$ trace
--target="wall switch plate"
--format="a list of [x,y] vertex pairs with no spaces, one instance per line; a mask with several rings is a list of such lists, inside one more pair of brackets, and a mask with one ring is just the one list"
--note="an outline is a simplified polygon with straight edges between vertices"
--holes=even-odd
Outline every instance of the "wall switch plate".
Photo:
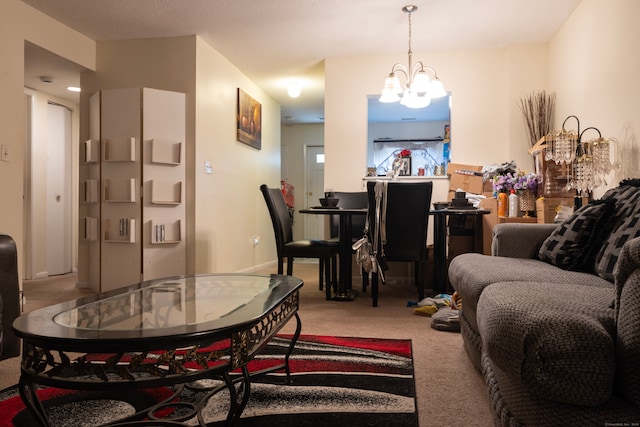
[[9,150],[9,146],[5,144],[2,144],[0,147],[0,160],[2,161],[9,162],[10,160]]
[[205,173],[208,174],[212,174],[212,162],[208,161],[206,161],[205,164]]

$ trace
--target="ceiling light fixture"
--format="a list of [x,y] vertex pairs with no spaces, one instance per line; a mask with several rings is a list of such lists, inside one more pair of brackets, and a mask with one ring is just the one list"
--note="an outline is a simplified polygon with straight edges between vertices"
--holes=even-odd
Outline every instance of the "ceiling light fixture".
[[80,87],[72,86],[68,86],[67,89],[68,91],[75,92],[81,92],[81,88]]
[[299,97],[301,93],[301,89],[300,84],[296,81],[293,82],[288,85],[288,94],[291,98],[295,98]]
[[[411,35],[412,35],[411,18],[411,14],[417,10],[417,6],[413,5],[407,5],[402,8],[403,12],[408,13],[408,26],[409,30],[408,53],[408,68],[399,63],[394,64],[390,73],[385,81],[380,98],[380,102],[389,103],[400,101],[401,104],[411,108],[423,108],[428,106],[433,98],[443,97],[447,94],[441,81],[440,81],[434,68],[429,66],[426,66],[420,61],[413,65],[412,58]],[[403,89],[396,73],[402,73],[405,77],[406,82]],[[433,80],[428,77],[426,70],[433,72]]]

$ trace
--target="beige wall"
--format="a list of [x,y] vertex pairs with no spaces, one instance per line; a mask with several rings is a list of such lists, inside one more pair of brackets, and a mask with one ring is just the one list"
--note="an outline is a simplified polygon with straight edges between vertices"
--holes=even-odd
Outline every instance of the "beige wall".
[[[268,212],[259,187],[263,183],[273,187],[278,186],[280,179],[280,106],[255,85],[239,70],[209,45],[197,39],[197,55],[195,104],[196,118],[196,147],[194,159],[195,243],[195,269],[196,273],[242,271],[249,271],[275,261],[275,242]],[[241,88],[262,105],[262,149],[258,150],[236,140],[236,120],[237,88]],[[210,161],[213,167],[212,174],[205,174],[205,161]],[[260,236],[261,244],[253,247],[252,236]]]
[[26,40],[73,61],[89,69],[95,69],[95,42],[35,10],[18,0],[3,0],[0,6],[0,74],[0,92],[4,101],[0,104],[0,142],[9,146],[12,160],[8,162],[0,162],[0,200],[2,200],[3,212],[0,216],[0,232],[10,234],[17,243],[19,254],[20,277],[24,277],[24,224],[23,193],[25,137],[24,82],[24,44]]
[[[282,179],[293,185],[295,193],[295,208],[293,230],[295,240],[304,238],[304,225],[306,217],[296,211],[305,207],[305,200],[306,184],[304,179],[306,147],[324,145],[324,124],[303,124],[301,125],[292,125],[282,126],[281,136],[282,140],[282,166],[281,175]],[[335,187],[334,191],[342,191],[341,187]]]
[[[451,112],[451,160],[457,163],[480,165],[499,163],[514,160],[529,170],[533,165],[526,151],[528,142],[524,135],[524,124],[517,106],[517,100],[535,90],[546,89],[546,50],[544,46],[532,45],[488,50],[451,52],[414,53],[414,57],[436,68],[446,90],[452,93]],[[406,56],[386,57],[334,58],[326,59],[325,138],[326,156],[325,187],[359,190],[362,176],[366,173],[367,109],[366,96],[378,93],[391,64],[406,61]],[[446,194],[434,194],[434,200],[446,200]]]
[[[607,179],[610,187],[616,185],[621,179],[640,176],[640,147],[637,142],[640,123],[640,80],[636,77],[640,66],[640,57],[637,46],[640,41],[640,28],[637,24],[637,19],[640,15],[640,2],[633,0],[583,0],[553,40],[549,50],[550,86],[558,95],[556,121],[561,125],[566,116],[575,115],[580,119],[581,131],[591,126],[598,128],[605,138],[613,137],[619,140],[618,155],[622,168]],[[567,122],[568,129],[576,129],[576,121],[572,119]],[[597,133],[590,131],[583,136],[587,139],[597,137]],[[594,192],[596,197],[602,196],[603,189]]]

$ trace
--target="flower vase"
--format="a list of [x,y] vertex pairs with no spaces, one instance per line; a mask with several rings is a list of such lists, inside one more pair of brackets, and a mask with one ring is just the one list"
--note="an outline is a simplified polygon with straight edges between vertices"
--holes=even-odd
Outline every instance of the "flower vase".
[[532,190],[523,190],[519,196],[519,207],[520,211],[524,212],[524,217],[529,217],[529,212],[533,212],[535,209],[535,196]]

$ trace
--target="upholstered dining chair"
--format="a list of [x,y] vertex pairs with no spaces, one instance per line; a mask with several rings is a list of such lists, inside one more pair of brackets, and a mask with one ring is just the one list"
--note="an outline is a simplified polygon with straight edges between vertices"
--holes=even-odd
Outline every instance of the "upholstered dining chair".
[[[367,208],[368,204],[368,198],[366,190],[359,192],[334,192],[334,197],[338,199],[338,207],[350,209],[361,208]],[[360,215],[352,217],[352,239],[354,242],[362,237],[365,224],[365,216]],[[339,234],[339,215],[332,215],[329,217],[330,233],[330,237],[333,239],[338,238]]]
[[[351,209],[358,208],[362,208],[366,209],[368,206],[368,197],[366,191],[356,192],[342,192],[336,191],[333,196],[338,199],[338,207]],[[352,244],[358,240],[363,237],[366,218],[364,215],[356,215],[351,217],[352,225]],[[340,215],[332,215],[329,217],[330,237],[330,241],[339,241],[339,229]],[[368,285],[368,275],[363,270],[362,274],[363,280],[363,292],[365,292]]]
[[[425,281],[422,276],[423,266],[428,257],[427,241],[428,223],[432,192],[432,182],[400,182],[390,181],[388,185],[386,196],[386,237],[387,241],[384,250],[386,260],[392,262],[414,262],[414,283],[417,288],[419,301],[425,298]],[[369,180],[367,187],[369,206],[370,230],[374,228],[376,215],[375,182]],[[371,280],[371,291],[374,308],[378,303],[378,288],[379,276],[374,273]],[[382,239],[378,239],[380,247]],[[379,247],[378,252],[382,252]]]
[[318,240],[293,240],[293,231],[290,216],[281,191],[277,188],[270,188],[263,183],[260,188],[266,202],[274,230],[278,261],[278,274],[283,274],[284,260],[287,259],[287,275],[292,275],[294,258],[319,258],[319,281],[321,285],[326,279],[326,298],[331,299],[331,290],[337,287],[337,256],[339,249],[338,241]]

